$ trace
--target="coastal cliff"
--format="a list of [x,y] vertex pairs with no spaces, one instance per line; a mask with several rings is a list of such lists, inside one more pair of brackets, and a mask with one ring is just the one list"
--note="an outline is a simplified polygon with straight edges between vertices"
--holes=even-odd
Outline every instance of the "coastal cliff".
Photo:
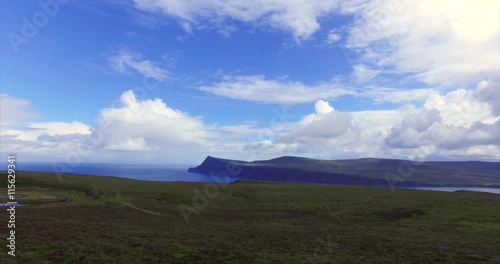
[[199,166],[191,168],[187,171],[194,173],[210,174],[245,179],[272,181],[341,184],[379,186],[396,185],[402,187],[435,186],[500,186],[500,162],[480,162],[476,161],[462,162],[414,162],[405,160],[389,159],[375,159],[371,158],[347,160],[321,160],[297,157],[284,157],[268,160],[248,162],[235,160],[223,159],[208,156]]

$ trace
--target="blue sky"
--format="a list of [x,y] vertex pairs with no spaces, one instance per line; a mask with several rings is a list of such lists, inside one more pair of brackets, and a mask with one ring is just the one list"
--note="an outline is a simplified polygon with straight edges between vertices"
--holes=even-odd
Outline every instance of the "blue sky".
[[184,2],[170,0],[90,1],[44,0],[39,1],[2,1],[0,22],[0,89],[2,110],[0,140],[2,154],[17,153],[31,161],[75,160],[79,161],[157,163],[196,163],[208,155],[248,160],[293,155],[332,159],[341,158],[376,157],[422,159],[465,159],[500,160],[499,101],[499,2],[486,0],[480,4],[422,1],[400,3],[392,1],[284,1],[244,1],[216,0]]

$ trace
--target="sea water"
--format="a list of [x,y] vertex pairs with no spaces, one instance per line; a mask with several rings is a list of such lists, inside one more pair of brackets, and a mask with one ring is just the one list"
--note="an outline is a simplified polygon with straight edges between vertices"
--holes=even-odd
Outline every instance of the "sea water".
[[[16,165],[16,171],[29,171],[52,172],[63,172],[77,174],[104,176],[113,176],[140,180],[155,181],[172,181],[195,182],[208,182],[231,183],[237,181],[237,178],[221,177],[212,176],[204,174],[192,173],[187,172],[189,165],[148,165],[126,164],[85,163],[71,164],[63,164],[39,162],[18,162]],[[16,172],[19,174],[23,172]]]

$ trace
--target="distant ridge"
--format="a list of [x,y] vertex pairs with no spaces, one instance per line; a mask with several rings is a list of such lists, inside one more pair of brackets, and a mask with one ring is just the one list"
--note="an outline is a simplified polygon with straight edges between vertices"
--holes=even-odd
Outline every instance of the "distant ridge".
[[432,161],[422,162],[394,159],[385,159],[369,158],[338,160],[323,160],[291,156],[285,156],[267,160],[259,160],[251,162],[217,158],[209,155],[199,166],[187,169],[190,172],[208,174],[213,173],[243,179],[274,181],[283,181],[317,183],[381,186],[417,187],[448,186],[495,187],[500,187],[500,162],[462,161]]

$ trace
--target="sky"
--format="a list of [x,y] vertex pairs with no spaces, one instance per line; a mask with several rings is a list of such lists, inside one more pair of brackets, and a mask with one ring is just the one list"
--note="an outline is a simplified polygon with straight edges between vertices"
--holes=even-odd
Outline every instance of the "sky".
[[217,157],[252,161],[283,156],[299,156],[323,159],[343,159],[371,157],[422,160],[473,160],[500,161],[500,2],[496,0],[470,1],[454,1],[410,0],[406,1],[268,0],[122,0],[55,0],[23,1],[7,0],[0,3],[0,153],[3,160],[9,154],[16,154],[18,161],[131,163],[198,164],[208,155]]

